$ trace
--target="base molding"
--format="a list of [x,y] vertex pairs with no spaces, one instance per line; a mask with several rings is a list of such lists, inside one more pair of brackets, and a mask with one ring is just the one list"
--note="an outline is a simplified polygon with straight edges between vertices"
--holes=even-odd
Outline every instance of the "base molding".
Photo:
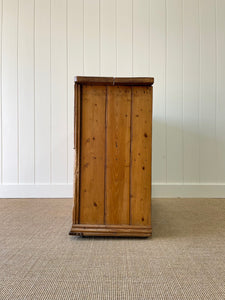
[[225,184],[223,183],[153,183],[152,186],[152,197],[155,198],[225,198]]
[[81,224],[73,224],[70,232],[69,233],[70,235],[91,236],[113,236],[134,237],[150,237],[152,234],[152,230],[151,226],[145,226],[123,225],[101,225]]
[[[225,198],[225,183],[159,183],[152,183],[152,198],[174,198],[178,197],[183,198]],[[73,185],[70,183],[57,183],[47,184],[43,183],[27,184],[7,184],[3,183],[5,184],[0,184],[0,198],[73,198]]]
[[53,184],[35,183],[37,184],[4,184],[0,185],[0,198],[72,198],[73,196],[73,188],[72,184],[63,184],[59,183]]

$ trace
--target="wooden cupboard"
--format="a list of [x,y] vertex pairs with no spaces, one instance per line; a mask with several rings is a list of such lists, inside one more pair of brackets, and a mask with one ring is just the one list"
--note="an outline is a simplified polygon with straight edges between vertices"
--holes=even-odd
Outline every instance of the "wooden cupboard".
[[74,146],[75,150],[74,187],[74,197],[73,222],[70,234],[80,235],[113,236],[139,236],[146,237],[152,235],[151,218],[151,185],[152,121],[152,92],[153,78],[122,78],[100,77],[75,77],[75,117]]

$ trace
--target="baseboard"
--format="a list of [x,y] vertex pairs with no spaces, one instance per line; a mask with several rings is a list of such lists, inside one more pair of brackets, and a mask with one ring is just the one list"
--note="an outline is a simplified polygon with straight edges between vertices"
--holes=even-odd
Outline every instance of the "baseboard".
[[69,235],[93,236],[117,236],[144,237],[148,237],[152,235],[152,230],[151,226],[147,226],[123,225],[103,225],[83,224],[73,224]]
[[225,198],[225,184],[207,183],[195,184],[197,183],[170,183],[166,184],[156,183],[152,185],[152,197],[155,198],[179,198],[177,197],[184,198]]
[[[154,183],[152,187],[152,198],[178,198],[176,197],[184,198],[225,198],[225,184],[217,184],[213,183],[197,184],[193,183],[189,184],[171,183],[166,184],[158,183]],[[73,189],[72,184],[4,184],[0,186],[0,198],[72,198],[73,194]]]
[[73,188],[72,184],[16,184],[2,184],[4,185],[0,185],[0,198],[72,198],[73,194]]

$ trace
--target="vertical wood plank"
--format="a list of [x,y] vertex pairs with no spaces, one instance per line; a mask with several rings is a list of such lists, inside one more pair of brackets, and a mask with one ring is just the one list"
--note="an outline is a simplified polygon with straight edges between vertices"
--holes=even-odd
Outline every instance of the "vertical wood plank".
[[148,26],[149,10],[148,0],[134,0],[133,3],[133,76],[148,76],[149,72],[148,67],[149,67],[148,63],[149,49],[149,30]]
[[100,15],[101,19],[100,23],[101,27],[101,34],[100,38],[101,44],[100,51],[101,55],[100,60],[101,60],[100,64],[101,68],[100,72],[102,76],[116,76],[116,26],[115,22],[116,20],[116,0],[104,0],[100,2]]
[[192,0],[184,0],[183,5],[183,130],[184,152],[184,182],[199,182],[199,111],[199,68],[200,64],[199,47],[199,12],[198,1]]
[[133,53],[132,46],[132,12],[133,10],[132,5],[132,1],[128,0],[121,0],[117,2],[117,57],[117,76],[131,76],[133,71],[132,58]]
[[67,86],[68,92],[68,183],[71,183],[73,178],[74,154],[73,146],[74,120],[73,108],[74,106],[74,76],[83,75],[83,0],[68,0],[68,33],[67,37],[68,47],[68,88]]
[[80,213],[80,160],[81,154],[80,156],[81,148],[81,118],[81,86],[76,83],[74,87],[75,99],[75,105],[74,110],[75,116],[74,120],[75,124],[74,131],[74,140],[75,156],[75,160],[74,167],[75,165],[74,176],[74,187],[73,185],[74,191],[74,200],[73,219],[73,223],[79,223],[80,216],[79,211]]
[[51,67],[52,83],[51,87],[52,103],[52,178],[52,182],[59,183],[66,183],[68,174],[67,167],[67,145],[68,147],[67,138],[67,115],[68,111],[67,94],[67,54],[66,31],[66,2],[63,0],[52,1],[51,22]]
[[224,99],[225,95],[225,87],[224,83],[225,73],[225,55],[224,57],[225,49],[225,38],[224,34],[225,30],[225,2],[222,0],[218,0],[216,10],[216,18],[217,24],[216,30],[217,44],[217,60],[216,64],[217,70],[217,87],[216,120],[216,125],[217,149],[216,153],[217,161],[217,180],[220,184],[225,182],[225,103]]
[[166,139],[167,147],[167,182],[183,182],[183,140],[182,136],[183,108],[182,73],[183,75],[182,58],[182,2],[179,0],[167,1],[167,50],[166,73],[166,125],[167,141]]
[[82,117],[81,146],[81,167],[80,200],[80,223],[87,224],[104,224],[104,188],[105,166],[105,110],[106,88],[105,86],[84,86],[82,88],[82,104],[81,113]]
[[155,79],[154,87],[153,106],[154,107],[153,112],[154,116],[153,121],[153,134],[152,138],[153,152],[152,170],[153,174],[153,182],[159,183],[162,182],[166,182],[166,128],[165,117],[166,113],[165,102],[165,90],[166,92],[165,83],[166,47],[166,19],[165,0],[151,0],[150,5],[150,55],[150,73]]
[[18,41],[18,116],[19,132],[18,130],[19,138],[19,183],[34,183],[34,0],[21,0],[19,10],[19,18]]
[[18,89],[17,83],[18,63],[17,50],[18,52],[18,43],[17,39],[18,29],[18,0],[8,0],[3,2],[3,6],[2,51],[2,160],[2,183],[18,183],[18,117],[17,113]]
[[130,121],[131,99],[131,88],[124,86],[117,86],[113,87],[109,86],[107,95],[107,127],[106,156],[106,207],[107,205],[106,214],[106,224],[129,224],[129,187],[130,165]]
[[99,0],[84,0],[84,74],[88,76],[94,75],[98,75],[100,71],[100,67],[99,62],[100,64],[99,39]]
[[199,131],[200,135],[200,182],[213,182],[217,178],[216,150],[216,145],[215,143],[216,139],[215,135],[216,131],[216,87],[215,79],[216,75],[216,55],[215,32],[215,1],[209,0],[200,0],[200,55],[201,59],[200,64],[200,120],[200,127]]
[[[0,185],[2,181],[2,68],[0,68]],[[0,62],[2,66],[2,27],[3,5],[3,0],[0,0]]]
[[40,0],[35,2],[35,183],[50,183],[51,179],[51,120],[51,66],[50,51],[51,47],[50,18],[51,13],[50,6],[50,0]]
[[132,132],[131,155],[131,159],[132,163],[131,168],[131,225],[150,225],[151,219],[150,211],[151,209],[151,140],[152,126],[151,122],[152,118],[152,100],[151,95],[152,91],[152,87],[132,87]]

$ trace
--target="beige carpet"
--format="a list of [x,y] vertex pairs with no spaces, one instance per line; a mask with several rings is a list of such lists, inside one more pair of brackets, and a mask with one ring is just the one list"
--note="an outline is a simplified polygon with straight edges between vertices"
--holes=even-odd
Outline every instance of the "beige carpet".
[[159,199],[153,200],[153,237],[149,239],[127,238],[82,238],[68,235],[71,223],[72,199],[0,199],[0,299],[91,299],[142,299],[197,299],[225,299],[225,200],[211,199]]

